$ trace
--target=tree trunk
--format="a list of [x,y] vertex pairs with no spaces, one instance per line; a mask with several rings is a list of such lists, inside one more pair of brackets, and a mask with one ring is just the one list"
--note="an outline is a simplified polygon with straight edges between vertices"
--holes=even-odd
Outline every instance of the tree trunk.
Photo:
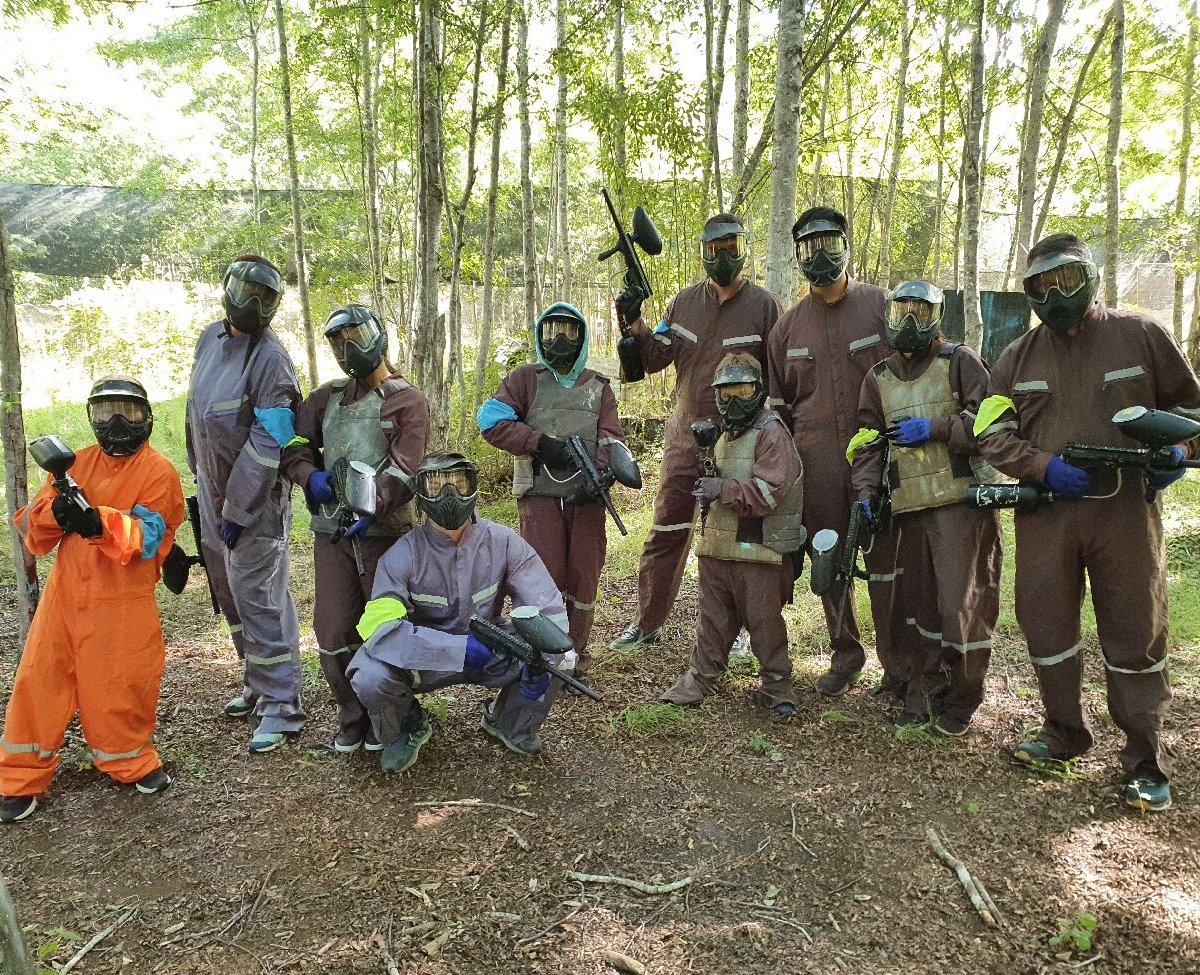
[[791,227],[794,220],[797,193],[799,117],[801,93],[800,71],[804,38],[804,0],[781,0],[779,17],[776,92],[774,112],[771,193],[765,285],[787,308],[792,298],[794,253]]
[[17,586],[17,616],[18,656],[23,646],[40,594],[36,560],[25,547],[14,523],[15,512],[28,503],[28,479],[26,445],[22,403],[22,367],[16,309],[14,284],[9,256],[7,231],[0,214],[0,418],[3,443],[8,521]]
[[310,386],[314,389],[319,383],[315,335],[310,309],[307,268],[303,232],[298,166],[294,135],[285,17],[282,0],[275,0],[275,8],[279,47],[283,117],[288,164],[297,278],[300,294],[302,321],[306,343]]
[[984,88],[985,82],[983,46],[986,11],[986,0],[973,0],[973,32],[971,48],[971,85],[970,104],[964,142],[964,182],[965,204],[963,274],[964,320],[965,343],[978,352],[982,344],[982,321],[980,305],[978,263],[982,185],[980,137],[984,112]]
[[259,95],[260,51],[258,37],[257,11],[250,3],[242,2],[242,10],[246,17],[248,33],[251,46],[251,106],[250,161],[250,177],[254,218],[253,222],[255,246],[257,251],[263,247],[260,192],[258,168],[259,128]]
[[476,412],[482,403],[494,323],[494,293],[495,247],[497,216],[497,198],[499,189],[501,145],[504,123],[504,109],[507,91],[508,53],[511,32],[512,4],[511,0],[505,5],[498,52],[497,93],[492,122],[489,185],[487,196],[483,251],[483,289],[481,318],[478,335],[473,405]]
[[443,149],[441,121],[440,62],[440,21],[437,0],[419,0],[416,63],[417,80],[419,157],[417,287],[414,305],[414,368],[416,385],[425,393],[430,405],[430,448],[441,448],[446,442],[448,419],[448,396],[444,380],[445,320],[438,312],[438,291],[440,276],[441,217],[445,194],[441,165]]
[[750,87],[750,34],[749,25],[752,0],[738,0],[735,39],[735,87],[733,112],[732,173],[735,184],[740,183],[746,164]]
[[854,264],[855,246],[855,161],[854,157],[855,141],[853,132],[855,83],[852,65],[847,67],[845,76],[846,98],[846,121],[847,125],[846,144],[845,206],[846,230],[850,253],[847,269],[851,276],[857,275]]
[[719,0],[714,14],[713,0],[704,0],[706,76],[706,138],[708,149],[710,168],[709,176],[715,197],[717,211],[724,211],[724,193],[722,183],[718,129],[718,119],[724,84],[724,53],[729,11],[729,0]]
[[1063,118],[1057,134],[1056,156],[1051,168],[1038,219],[1031,236],[1031,242],[1035,243],[1040,239],[1049,214],[1056,186],[1065,156],[1072,124],[1082,98],[1085,84],[1092,62],[1098,53],[1106,33],[1112,21],[1112,11],[1110,8],[1097,33],[1095,39],[1080,69],[1067,111]]
[[[949,79],[944,68],[940,77],[938,104],[938,134],[936,199],[939,203],[943,200],[945,169],[943,154],[946,146],[946,86]],[[933,255],[932,282],[941,288],[942,258],[943,206],[936,205],[931,240]],[[943,39],[943,50],[949,47],[951,19],[947,16],[945,20],[945,29]]]
[[626,91],[624,53],[624,0],[615,0],[613,42],[613,56],[614,90],[617,106],[617,122],[614,127],[613,140],[613,160],[618,192],[622,190],[626,177],[626,130],[622,121],[625,116]]
[[569,203],[567,157],[569,151],[568,140],[568,71],[570,59],[567,52],[567,0],[557,0],[557,66],[558,84],[556,114],[556,219],[557,255],[562,284],[560,289],[555,295],[556,300],[572,301],[572,275],[568,219]]
[[384,300],[384,271],[381,245],[379,180],[377,154],[377,131],[374,82],[375,64],[370,41],[372,29],[368,0],[359,0],[359,23],[360,67],[362,79],[362,116],[360,122],[360,134],[363,152],[363,194],[365,214],[367,219],[368,256],[371,268],[372,306],[381,317],[385,316]]
[[901,28],[901,46],[893,129],[892,155],[889,176],[886,182],[886,194],[881,218],[880,237],[880,263],[877,284],[890,289],[892,228],[897,185],[899,180],[903,155],[907,87],[907,76],[910,60],[912,25],[915,12],[910,3],[906,0]]
[[523,260],[526,327],[531,327],[537,316],[537,266],[531,166],[531,150],[528,39],[529,26],[528,13],[524,5],[525,0],[519,0],[521,7],[519,13],[517,63],[520,139],[520,165],[522,197],[522,250]]
[[1105,157],[1106,185],[1106,251],[1104,273],[1104,302],[1110,308],[1117,308],[1119,297],[1117,275],[1119,256],[1120,172],[1120,134],[1123,106],[1123,87],[1125,44],[1125,15],[1124,0],[1114,0],[1113,9],[1114,34],[1111,45],[1111,78],[1108,135]]
[[[1185,69],[1182,91],[1182,127],[1179,150],[1178,183],[1174,212],[1176,231],[1180,236],[1180,245],[1173,257],[1175,263],[1173,306],[1173,329],[1176,337],[1181,343],[1184,338],[1184,288],[1187,270],[1181,257],[1189,252],[1195,255],[1196,238],[1191,234],[1186,217],[1186,206],[1190,156],[1192,143],[1192,130],[1193,98],[1198,38],[1197,6],[1194,1],[1188,8],[1189,31]],[[1193,295],[1194,303],[1199,296]]]

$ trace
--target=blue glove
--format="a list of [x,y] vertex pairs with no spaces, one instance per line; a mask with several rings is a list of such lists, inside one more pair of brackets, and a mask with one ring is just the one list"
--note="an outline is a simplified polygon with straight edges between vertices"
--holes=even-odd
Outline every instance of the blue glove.
[[352,538],[364,535],[373,523],[375,519],[371,516],[361,515],[345,533],[345,538]]
[[243,526],[239,525],[224,518],[222,518],[219,525],[219,534],[226,547],[231,550],[235,547],[243,530]]
[[535,702],[541,699],[548,690],[551,678],[547,672],[540,675],[534,675],[529,671],[528,666],[523,664],[521,668],[522,675],[519,692],[523,699],[531,702]]
[[874,532],[878,526],[878,520],[876,515],[872,509],[872,502],[870,498],[865,498],[855,502],[856,506],[864,512],[866,522],[870,531]]
[[483,670],[494,658],[494,653],[473,635],[467,635],[464,669],[469,670]]
[[1045,483],[1056,494],[1069,499],[1079,499],[1087,493],[1092,484],[1092,477],[1088,472],[1071,464],[1056,455],[1048,464],[1045,477]]
[[332,473],[324,470],[316,470],[309,476],[305,490],[314,504],[331,503],[336,499],[332,487]]
[[932,431],[932,424],[930,419],[918,417],[908,417],[888,427],[885,434],[890,441],[899,446],[910,447],[917,446],[926,442],[930,439]]
[[[1147,473],[1147,483],[1153,490],[1163,490],[1184,476],[1186,469],[1181,466],[1165,469],[1158,469],[1152,465]],[[1177,465],[1184,460],[1185,454],[1181,446],[1175,445],[1168,448],[1173,458],[1173,463]]]

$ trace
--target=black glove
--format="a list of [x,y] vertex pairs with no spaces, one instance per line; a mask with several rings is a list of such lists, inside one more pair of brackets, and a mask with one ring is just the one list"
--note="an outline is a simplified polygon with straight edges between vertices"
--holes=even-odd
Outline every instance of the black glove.
[[66,533],[74,532],[85,538],[98,537],[103,533],[99,514],[95,508],[89,508],[85,511],[70,499],[59,493],[52,503],[52,513],[59,527]]
[[641,317],[642,304],[647,296],[641,287],[629,286],[619,293],[615,300],[617,311],[627,325],[631,325]]
[[537,454],[544,466],[550,466],[560,471],[569,471],[574,469],[571,453],[563,440],[554,437],[547,434],[541,434],[538,439]]

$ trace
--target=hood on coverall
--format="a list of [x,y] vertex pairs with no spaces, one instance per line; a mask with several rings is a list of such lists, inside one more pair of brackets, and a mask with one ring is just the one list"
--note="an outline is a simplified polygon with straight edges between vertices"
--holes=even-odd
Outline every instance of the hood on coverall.
[[[547,368],[556,380],[566,388],[573,388],[586,365],[588,359],[590,342],[590,329],[581,311],[571,304],[564,302],[556,302],[543,311],[536,320],[533,331],[534,347],[538,361]],[[571,370],[565,375],[561,374],[550,365],[543,356],[540,337],[541,325],[546,319],[554,316],[578,318],[582,325],[582,342],[579,354]]]

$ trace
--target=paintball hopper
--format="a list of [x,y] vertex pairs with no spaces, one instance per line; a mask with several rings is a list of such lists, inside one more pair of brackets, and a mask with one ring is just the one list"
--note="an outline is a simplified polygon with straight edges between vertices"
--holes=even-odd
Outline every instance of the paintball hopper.
[[1149,409],[1143,406],[1132,406],[1118,411],[1111,419],[1123,433],[1149,448],[1156,451],[1200,436],[1200,422],[1171,412]]
[[[663,248],[663,241],[652,219],[643,206],[638,205],[633,208],[632,217],[632,231],[625,235],[629,241],[635,244],[647,255],[654,256],[660,254]],[[617,244],[598,255],[598,261],[603,261],[623,251],[620,239]]]
[[708,450],[714,447],[721,435],[721,427],[713,420],[707,419],[691,423],[691,431],[697,445],[702,450]]
[[510,616],[511,621],[518,634],[529,644],[544,653],[553,654],[566,653],[574,649],[570,636],[544,615],[537,607],[529,606],[513,607]]
[[202,557],[188,555],[178,543],[173,543],[170,551],[162,564],[162,580],[167,589],[175,595],[181,595],[188,582],[190,570],[193,565],[205,565]]
[[61,480],[76,460],[75,452],[57,435],[46,435],[35,439],[29,445],[30,456],[40,468],[53,475],[56,480]]
[[618,442],[611,445],[609,460],[609,470],[617,483],[639,491],[643,485],[640,467],[626,445]]
[[359,517],[374,517],[377,509],[377,491],[374,467],[359,461],[352,461],[343,457],[334,463],[331,469],[333,477],[333,489],[337,499]]
[[812,545],[812,557],[810,573],[810,586],[814,595],[823,596],[830,591],[835,581],[838,543],[839,539],[838,533],[831,529],[822,529],[813,536]]

